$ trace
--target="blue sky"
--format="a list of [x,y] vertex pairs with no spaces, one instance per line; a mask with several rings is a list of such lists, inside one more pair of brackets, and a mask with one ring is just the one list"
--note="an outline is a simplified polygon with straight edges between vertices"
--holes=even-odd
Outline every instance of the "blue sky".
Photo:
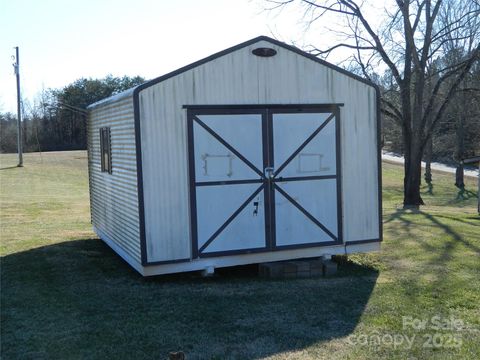
[[262,11],[267,4],[261,0],[83,0],[0,0],[0,111],[16,111],[16,94],[11,55],[15,54],[13,46],[20,46],[21,77],[23,98],[31,103],[43,88],[56,88],[64,86],[81,77],[99,78],[111,74],[115,76],[140,75],[148,79],[161,75],[226,48],[260,35],[272,36],[289,43],[294,42],[300,47],[313,42],[327,43],[328,37],[318,38],[318,32],[307,38],[299,21],[301,13],[297,7],[290,7],[279,13]]

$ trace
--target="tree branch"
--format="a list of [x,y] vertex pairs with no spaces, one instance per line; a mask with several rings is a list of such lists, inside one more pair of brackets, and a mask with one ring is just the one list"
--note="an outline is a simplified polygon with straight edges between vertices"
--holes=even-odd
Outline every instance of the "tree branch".
[[474,51],[468,62],[454,82],[450,88],[444,100],[427,130],[422,147],[422,150],[429,138],[430,138],[435,127],[452,98],[456,90],[462,81],[470,70],[474,63],[480,59],[480,44]]
[[352,0],[337,0],[342,4],[349,8],[353,13],[360,21],[367,32],[372,38],[375,44],[376,49],[379,53],[381,57],[391,71],[397,82],[399,86],[403,86],[403,81],[397,68],[386,52],[378,36],[372,28],[368,22],[363,15],[358,5]]
[[392,103],[388,100],[383,97],[381,97],[381,102],[389,107],[395,114],[401,121],[402,119],[402,114],[400,110]]
[[475,61],[475,57],[478,57],[478,46],[475,52],[466,60],[454,66],[449,67],[449,69],[453,69],[445,73],[438,80],[433,90],[431,95],[427,106],[423,115],[422,122],[422,128],[426,124],[427,118],[430,114],[433,109],[433,106],[437,95],[440,89],[442,84],[449,78],[457,73],[463,66],[463,70],[467,69],[467,73]]
[[381,108],[380,110],[383,114],[388,116],[392,118],[398,125],[402,127],[403,126],[403,122],[401,118],[399,118],[392,112],[384,108]]
[[311,47],[315,50],[311,52],[315,55],[320,55],[327,54],[334,50],[338,48],[343,47],[360,50],[375,50],[375,47],[367,46],[360,46],[342,43],[335,45],[325,50],[321,50],[317,48],[313,47]]
[[[397,0],[397,4],[403,16],[404,29],[405,35],[405,40],[408,46],[412,53],[405,54],[405,56],[411,56],[415,65],[420,72],[421,70],[420,59],[416,47],[415,42],[414,33],[411,26],[409,18],[409,2],[405,2],[400,0]],[[428,8],[428,0],[427,1],[427,10]]]
[[344,14],[349,15],[355,16],[355,14],[351,12],[346,11],[339,9],[337,9],[333,8],[333,4],[330,6],[323,6],[316,3],[312,1],[306,0],[301,0],[311,6],[325,10]]
[[418,6],[417,13],[413,26],[412,24],[412,30],[414,34],[418,26],[421,16],[423,8],[425,4],[425,1],[424,1]]

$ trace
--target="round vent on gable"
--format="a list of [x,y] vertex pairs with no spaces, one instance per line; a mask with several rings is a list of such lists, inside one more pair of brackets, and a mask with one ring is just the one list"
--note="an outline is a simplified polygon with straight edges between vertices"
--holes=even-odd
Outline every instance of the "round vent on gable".
[[276,55],[277,53],[276,49],[264,47],[258,47],[260,48],[255,48],[252,52],[254,55],[262,57],[271,57]]

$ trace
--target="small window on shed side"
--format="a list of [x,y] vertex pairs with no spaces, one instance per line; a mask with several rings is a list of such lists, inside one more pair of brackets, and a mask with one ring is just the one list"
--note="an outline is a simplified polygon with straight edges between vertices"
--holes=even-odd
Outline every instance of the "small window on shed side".
[[104,127],[100,129],[100,143],[101,165],[101,171],[104,172],[112,173],[111,152],[111,142],[110,127]]

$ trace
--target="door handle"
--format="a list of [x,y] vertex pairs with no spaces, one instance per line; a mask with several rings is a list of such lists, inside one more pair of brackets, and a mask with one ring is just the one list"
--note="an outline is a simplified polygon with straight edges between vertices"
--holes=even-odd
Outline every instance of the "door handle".
[[269,180],[272,180],[274,177],[274,168],[272,167],[267,167],[264,169],[264,173],[265,177]]
[[259,201],[256,201],[253,203],[254,207],[253,216],[257,216],[258,215],[258,211]]

